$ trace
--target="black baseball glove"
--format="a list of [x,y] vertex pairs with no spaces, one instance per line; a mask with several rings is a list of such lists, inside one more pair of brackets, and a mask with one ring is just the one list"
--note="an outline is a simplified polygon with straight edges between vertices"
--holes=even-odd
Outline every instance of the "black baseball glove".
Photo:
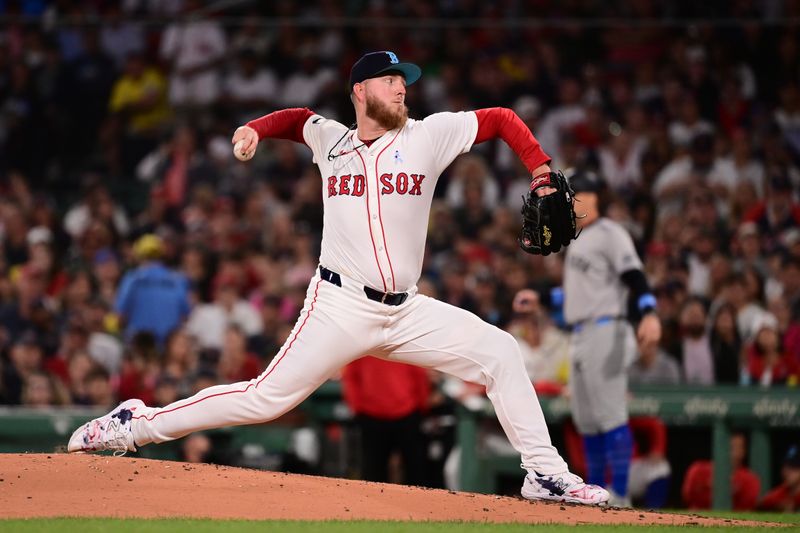
[[[534,180],[522,206],[523,223],[521,233],[518,240],[521,248],[526,252],[545,256],[560,250],[562,246],[566,247],[577,235],[576,215],[574,208],[574,193],[563,173],[559,171],[537,176]],[[540,197],[534,192],[541,187],[555,187],[556,192]]]

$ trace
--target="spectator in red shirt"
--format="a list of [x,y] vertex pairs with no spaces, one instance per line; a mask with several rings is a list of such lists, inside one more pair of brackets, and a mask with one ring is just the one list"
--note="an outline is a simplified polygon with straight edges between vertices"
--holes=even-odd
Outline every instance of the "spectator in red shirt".
[[[730,442],[731,454],[731,465],[732,469],[731,482],[733,509],[739,511],[755,509],[760,490],[760,480],[751,470],[743,465],[746,454],[746,441],[743,434],[733,434]],[[707,460],[700,460],[692,463],[686,473],[682,487],[682,495],[685,505],[690,509],[711,509],[712,495],[713,463]]]
[[751,111],[749,102],[743,97],[740,84],[740,80],[735,77],[727,77],[723,82],[720,93],[720,99],[717,105],[717,120],[723,132],[729,137],[733,136],[737,129],[749,126],[749,118]]
[[777,323],[773,316],[768,319],[762,320],[759,326],[756,330],[755,337],[747,349],[747,366],[748,376],[751,383],[766,386],[789,383],[797,380],[798,371],[793,357],[783,350]]
[[260,360],[253,354],[247,351],[247,340],[243,329],[237,325],[231,324],[227,328],[217,368],[217,374],[225,382],[247,381],[258,377],[261,372]]
[[421,429],[422,413],[427,410],[430,391],[430,382],[426,370],[415,366],[397,363],[368,356],[350,363],[343,370],[342,382],[345,401],[355,416],[356,426],[360,431],[362,466],[362,477],[369,481],[389,482],[389,462],[394,451],[399,451],[402,460],[403,484],[424,485],[426,468],[425,440]]
[[800,446],[794,445],[788,451],[783,462],[782,473],[782,483],[766,494],[758,505],[758,509],[783,512],[796,512],[800,511]]
[[135,334],[130,341],[128,352],[123,361],[119,379],[118,398],[121,401],[132,398],[146,398],[151,405],[155,402],[155,391],[156,383],[160,370],[160,366],[155,336],[151,333],[144,331]]

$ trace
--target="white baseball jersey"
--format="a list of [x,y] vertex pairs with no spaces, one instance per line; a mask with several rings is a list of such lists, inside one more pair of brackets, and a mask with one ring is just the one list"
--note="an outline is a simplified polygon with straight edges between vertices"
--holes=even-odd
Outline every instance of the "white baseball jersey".
[[[336,144],[348,130],[340,123],[315,115],[308,119],[303,130],[305,141],[312,150],[323,179],[324,219],[320,264],[382,292],[405,292],[415,286],[421,273],[430,210],[434,189],[441,172],[459,155],[470,149],[476,137],[478,125],[474,112],[436,113],[420,121],[409,119],[403,129],[390,131],[367,147],[358,139],[355,130],[348,132],[342,141]],[[328,155],[332,148],[336,157],[330,161]]]

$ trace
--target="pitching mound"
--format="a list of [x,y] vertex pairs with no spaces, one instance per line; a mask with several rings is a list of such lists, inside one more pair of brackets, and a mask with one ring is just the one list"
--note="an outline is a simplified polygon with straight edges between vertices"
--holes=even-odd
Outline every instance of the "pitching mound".
[[258,471],[220,466],[89,455],[43,454],[0,454],[0,518],[58,517],[62,516],[159,518],[175,517],[241,519],[354,520],[362,519],[379,520],[508,522],[581,524],[590,523],[745,525],[749,523],[690,516],[530,502],[521,499],[328,478]]

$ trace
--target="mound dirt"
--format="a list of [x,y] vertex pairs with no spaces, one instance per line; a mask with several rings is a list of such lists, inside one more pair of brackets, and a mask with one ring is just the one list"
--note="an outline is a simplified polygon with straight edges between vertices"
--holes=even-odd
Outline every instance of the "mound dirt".
[[0,518],[60,517],[64,516],[157,518],[176,517],[241,519],[450,521],[588,524],[606,523],[696,525],[761,525],[765,524],[681,515],[534,502],[513,498],[329,478],[288,474],[209,465],[79,454],[0,454]]

